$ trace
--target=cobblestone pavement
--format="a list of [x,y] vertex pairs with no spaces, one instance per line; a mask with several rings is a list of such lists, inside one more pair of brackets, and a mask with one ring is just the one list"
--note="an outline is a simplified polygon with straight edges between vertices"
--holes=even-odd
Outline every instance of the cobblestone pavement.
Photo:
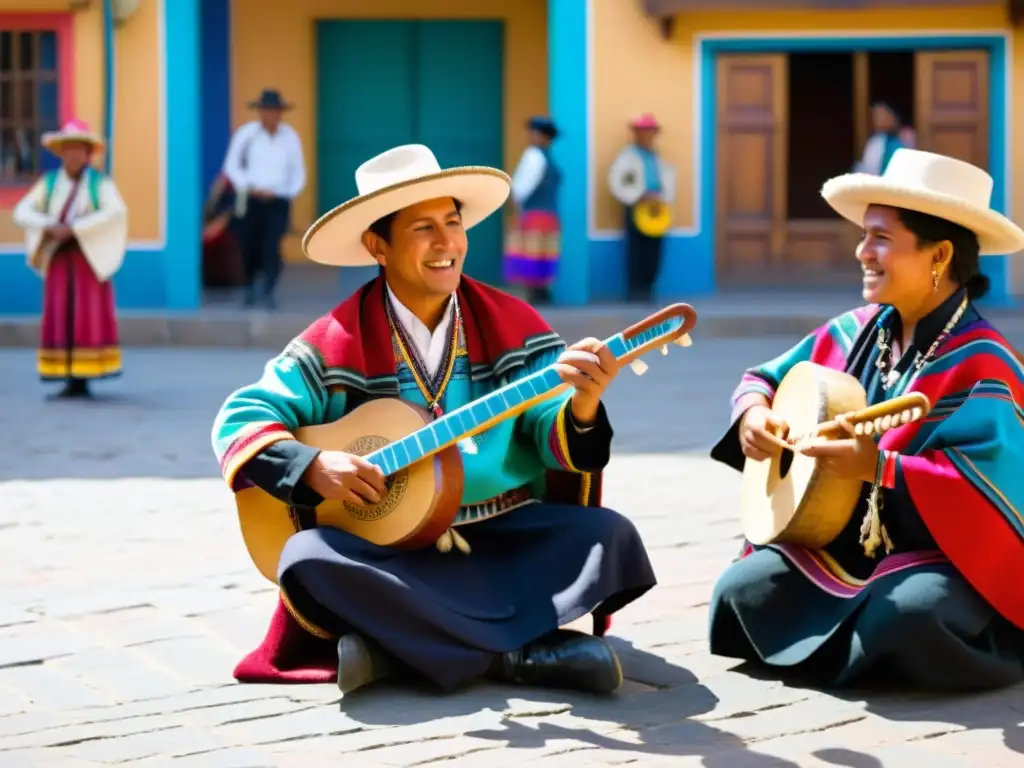
[[660,581],[659,588],[618,616],[613,633],[630,681],[616,700],[482,684],[451,696],[391,687],[369,688],[342,701],[333,686],[242,686],[231,680],[232,665],[262,637],[276,592],[254,572],[244,552],[228,493],[218,479],[208,444],[209,420],[230,388],[257,375],[266,355],[258,351],[129,350],[124,379],[100,388],[106,398],[91,404],[44,403],[29,350],[0,350],[0,433],[0,555],[6,565],[0,577],[0,764],[6,768],[67,768],[112,764],[215,768],[419,765],[469,766],[623,764],[743,768],[747,766],[1012,766],[1024,764],[1024,689],[962,698],[864,694],[830,695],[755,679],[730,660],[710,657],[705,650],[706,607],[713,580],[737,550],[736,476],[704,458],[726,416],[726,397],[744,364],[781,351],[786,341],[768,338],[701,344],[698,334],[694,348],[651,357],[646,377],[622,376],[608,397],[618,451],[608,474],[608,502],[634,518],[648,542]]

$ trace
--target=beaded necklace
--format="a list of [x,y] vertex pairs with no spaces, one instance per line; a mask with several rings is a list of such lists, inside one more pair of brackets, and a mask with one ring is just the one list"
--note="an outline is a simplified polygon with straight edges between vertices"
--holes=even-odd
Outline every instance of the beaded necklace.
[[[877,338],[878,357],[874,363],[881,376],[881,384],[884,390],[888,391],[900,378],[901,374],[892,363],[892,334],[888,328],[881,328]],[[919,351],[912,367],[915,374],[929,361],[936,350],[946,339],[962,318],[968,307],[968,298],[965,296],[956,310],[944,327],[942,331],[923,355]]]

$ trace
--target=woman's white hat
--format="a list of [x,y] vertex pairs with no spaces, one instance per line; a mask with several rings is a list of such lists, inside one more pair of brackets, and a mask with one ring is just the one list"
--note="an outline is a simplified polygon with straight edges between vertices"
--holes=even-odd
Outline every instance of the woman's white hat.
[[918,150],[901,148],[894,153],[882,176],[859,173],[846,174],[827,181],[821,191],[822,196],[839,214],[857,225],[862,225],[867,207],[872,204],[903,208],[931,215],[960,225],[974,232],[978,237],[981,255],[1008,255],[1024,250],[1024,231],[1002,214],[990,208],[994,180],[987,172],[973,165],[950,157]]
[[354,172],[358,195],[321,216],[305,233],[302,242],[304,254],[314,262],[335,266],[367,266],[377,264],[361,242],[362,234],[378,219],[420,202],[443,197],[451,197],[460,202],[463,225],[468,230],[489,216],[504,204],[510,192],[510,177],[501,170],[479,166],[456,167],[442,170],[432,151],[424,145],[413,144],[395,147],[365,162]]
[[40,142],[43,147],[52,151],[58,151],[59,145],[72,141],[87,143],[97,149],[103,148],[105,144],[104,139],[93,131],[87,122],[76,119],[71,119],[63,125],[59,131],[46,132],[42,134]]

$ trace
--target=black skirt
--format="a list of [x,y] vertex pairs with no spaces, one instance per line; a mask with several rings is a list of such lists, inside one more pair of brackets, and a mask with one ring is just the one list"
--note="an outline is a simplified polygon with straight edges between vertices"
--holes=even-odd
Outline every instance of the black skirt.
[[336,528],[317,528],[295,534],[286,545],[279,566],[279,582],[295,608],[304,618],[336,635],[354,631],[376,642],[400,662],[446,689],[485,674],[497,654],[513,650],[591,612],[600,617],[613,614],[657,584],[646,550],[632,521],[607,508],[548,504],[530,505],[491,519],[457,528],[473,550],[468,556],[457,550],[442,554],[433,546],[413,551],[379,547]]

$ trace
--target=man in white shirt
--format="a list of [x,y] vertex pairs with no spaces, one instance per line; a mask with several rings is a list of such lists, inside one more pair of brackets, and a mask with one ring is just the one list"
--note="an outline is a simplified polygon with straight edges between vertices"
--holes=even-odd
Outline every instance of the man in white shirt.
[[267,309],[275,308],[274,292],[281,269],[280,243],[289,227],[292,202],[303,190],[307,181],[301,141],[296,131],[282,120],[284,111],[291,108],[276,90],[264,90],[257,101],[250,103],[251,108],[258,110],[258,120],[250,121],[237,129],[230,143],[223,170],[236,191],[238,203],[235,210],[241,219],[240,230],[245,274],[245,306],[256,304],[256,277],[261,272],[263,276],[262,301]]

